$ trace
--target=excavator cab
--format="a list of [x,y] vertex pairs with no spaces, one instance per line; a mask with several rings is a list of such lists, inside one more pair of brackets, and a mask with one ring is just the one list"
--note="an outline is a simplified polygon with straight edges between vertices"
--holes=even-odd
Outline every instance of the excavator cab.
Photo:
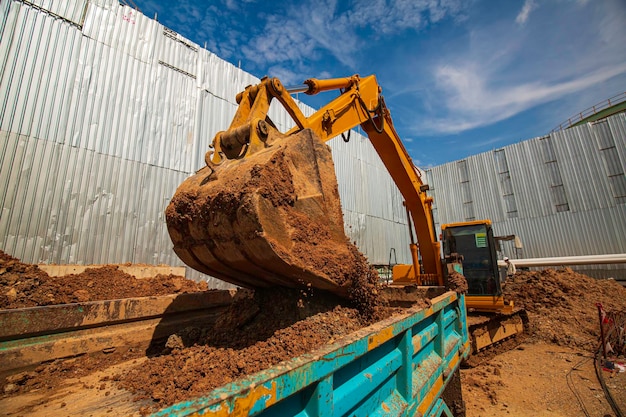
[[465,297],[466,305],[468,312],[468,327],[471,337],[472,352],[478,352],[495,344],[524,334],[528,328],[528,317],[525,310],[515,309],[513,301],[504,299],[501,284],[500,273],[497,263],[496,241],[494,237],[492,226],[489,220],[474,221],[446,224],[442,225],[442,235],[444,259],[461,260],[463,274],[468,284],[468,291]]
[[497,262],[497,254],[492,226],[490,220],[477,220],[479,221],[462,222],[442,225],[442,240],[445,259],[462,257],[462,270],[468,284],[468,292],[466,298],[467,307],[478,311],[495,312],[509,312],[513,310],[513,304],[505,302],[502,293],[500,273]]
[[456,254],[463,256],[462,263],[463,272],[468,284],[468,295],[491,296],[501,295],[502,291],[494,244],[493,231],[489,222],[483,221],[442,225],[444,258],[448,258]]

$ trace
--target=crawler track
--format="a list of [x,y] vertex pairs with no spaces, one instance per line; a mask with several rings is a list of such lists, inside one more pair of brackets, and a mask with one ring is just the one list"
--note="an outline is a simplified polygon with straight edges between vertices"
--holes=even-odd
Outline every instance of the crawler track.
[[469,358],[465,363],[465,366],[473,367],[488,362],[494,357],[501,353],[514,348],[521,344],[528,334],[530,330],[530,325],[528,315],[525,310],[519,310],[509,315],[498,314],[491,316],[470,316],[468,319],[468,329],[470,336],[472,353]]

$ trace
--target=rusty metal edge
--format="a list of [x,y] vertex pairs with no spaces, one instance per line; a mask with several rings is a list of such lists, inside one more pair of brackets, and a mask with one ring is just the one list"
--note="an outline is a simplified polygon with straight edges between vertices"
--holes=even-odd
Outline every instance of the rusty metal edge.
[[200,324],[206,325],[214,322],[227,306],[211,306],[204,309],[187,312],[168,314],[154,318],[145,318],[139,321],[124,322],[88,329],[74,329],[60,333],[40,335],[32,337],[8,341],[0,342],[0,376],[9,374],[52,360],[100,352],[107,353],[120,349],[126,350],[130,348],[147,351],[152,344],[185,327]]
[[56,305],[7,310],[0,310],[0,342],[38,335],[65,331],[71,329],[75,330],[112,324],[161,316],[166,313],[175,313],[227,305],[231,303],[236,293],[235,289],[159,296],[120,299]]

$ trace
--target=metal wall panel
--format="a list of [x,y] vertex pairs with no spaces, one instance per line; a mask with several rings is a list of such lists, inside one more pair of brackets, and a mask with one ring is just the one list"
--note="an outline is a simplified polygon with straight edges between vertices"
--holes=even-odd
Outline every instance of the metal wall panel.
[[[121,6],[115,0],[116,5],[101,6],[91,1],[88,6],[82,30],[84,35],[114,49],[118,52],[129,55],[146,63],[152,63],[156,59],[163,59],[170,64],[174,63],[189,69],[189,62],[186,66],[173,59],[168,59],[168,55],[174,55],[174,50],[181,45],[176,45],[172,43],[165,45],[164,29],[162,25],[127,6]],[[162,56],[157,57],[157,51],[162,52]],[[187,60],[194,58],[187,56]]]
[[391,249],[395,250],[398,263],[411,263],[406,212],[401,195],[375,150],[367,138],[353,130],[349,143],[345,143],[340,137],[332,139],[329,143],[333,154],[343,212],[346,233],[366,255],[372,264],[382,265],[388,263]]
[[49,0],[34,0],[26,1],[23,2],[29,3],[41,9],[59,17],[66,19],[78,25],[81,25],[87,5],[89,0],[65,0],[61,1]]
[[[522,238],[524,257],[541,257],[622,253],[626,251],[626,200],[620,200],[611,184],[615,176],[623,179],[626,163],[626,118],[622,112],[601,122],[591,123],[552,133],[550,137],[542,137],[520,142],[492,152],[487,152],[466,158],[470,186],[475,205],[477,219],[487,218],[492,220],[496,235],[516,234]],[[460,194],[461,180],[457,169],[458,161],[432,168],[428,172],[428,179],[435,205],[437,228],[445,223],[463,221],[464,206]],[[502,187],[500,173],[502,167],[498,160],[500,151],[506,158],[514,197],[517,205],[518,218],[507,217],[505,192]],[[623,265],[594,267],[579,267],[591,273],[596,270],[604,276],[611,275],[626,279],[626,270]],[[602,149],[614,143],[614,151],[608,157]]]
[[196,78],[198,52],[199,46],[187,40],[180,35],[164,27],[163,32],[163,39],[159,53],[159,62],[183,73],[193,78]]
[[205,155],[216,133],[227,129],[237,109],[236,103],[228,101],[221,97],[215,95],[206,90],[201,90],[199,96],[197,110],[197,135],[194,139],[194,143],[196,147],[195,156],[193,163],[196,170],[205,164]]
[[[172,250],[162,212],[179,184],[204,164],[204,156],[216,132],[227,128],[236,110],[235,94],[259,80],[115,0],[90,0],[81,18],[81,25],[76,24],[80,2],[38,2],[39,6],[55,8],[52,13],[23,1],[0,1],[0,213],[0,249],[29,262],[74,263],[155,263],[182,265]],[[337,171],[346,231],[373,263],[387,264],[391,247],[397,251],[397,262],[410,262],[406,218],[402,198],[368,139],[354,131],[348,144],[337,138],[329,142]],[[283,132],[295,124],[280,106],[272,106],[269,114]],[[311,115],[315,110],[299,103],[304,115]],[[225,287],[221,281],[210,280],[212,287]],[[188,276],[200,278],[200,273],[188,269]],[[54,10],[68,15],[61,19]]]
[[11,2],[11,7],[4,10],[7,14],[2,18],[8,23],[4,25],[0,40],[0,55],[5,58],[0,65],[0,101],[2,105],[0,116],[0,130],[7,131],[29,136],[40,136],[53,140],[64,141],[68,124],[69,108],[65,103],[71,95],[82,38],[79,31],[68,23],[50,16],[18,2]]

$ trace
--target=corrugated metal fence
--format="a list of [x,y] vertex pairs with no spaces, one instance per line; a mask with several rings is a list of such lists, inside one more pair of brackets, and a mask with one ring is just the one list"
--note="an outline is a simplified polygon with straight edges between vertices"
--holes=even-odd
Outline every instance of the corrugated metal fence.
[[[162,213],[179,183],[204,164],[204,155],[215,133],[227,128],[236,110],[235,94],[260,80],[226,62],[202,48],[116,0],[74,0],[65,2],[2,0],[0,10],[0,249],[29,263],[138,263],[182,265],[172,250]],[[398,262],[409,262],[406,221],[399,193],[366,137],[353,133],[351,142],[331,141],[339,181],[347,233],[374,263],[387,264],[391,247],[398,251]],[[292,126],[286,113],[272,109],[271,117],[282,130]],[[314,111],[302,105],[305,115]],[[190,269],[188,276],[201,276]],[[209,281],[216,287],[222,282]]]
[[[433,168],[426,172],[434,200],[437,228],[443,223],[488,218],[493,221],[495,235],[520,235],[523,245],[523,256],[528,258],[626,253],[626,115],[621,113],[603,120],[552,133],[547,136],[529,140]],[[626,279],[625,265],[616,266],[578,267],[591,275]],[[508,248],[507,256],[515,259],[515,252]]]

